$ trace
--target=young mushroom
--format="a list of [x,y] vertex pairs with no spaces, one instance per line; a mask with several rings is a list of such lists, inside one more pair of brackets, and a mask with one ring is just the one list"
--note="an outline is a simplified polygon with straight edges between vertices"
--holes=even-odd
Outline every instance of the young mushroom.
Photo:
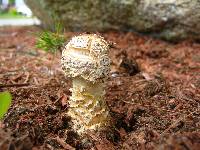
[[109,49],[109,45],[101,36],[94,34],[84,34],[77,36],[73,37],[65,47],[62,53],[62,57],[61,62],[63,71],[65,72],[66,76],[71,78],[73,86],[71,90],[72,94],[69,101],[69,106],[68,115],[71,116],[72,121],[73,125],[73,129],[80,135],[84,133],[89,130],[98,131],[108,126],[110,122],[110,117],[108,108],[104,100],[105,90],[105,82],[108,76],[110,69],[110,60],[108,54]]

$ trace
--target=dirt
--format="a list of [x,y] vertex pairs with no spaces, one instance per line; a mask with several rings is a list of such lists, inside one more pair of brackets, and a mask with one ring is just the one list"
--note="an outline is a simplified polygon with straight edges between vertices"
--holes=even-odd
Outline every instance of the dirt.
[[[13,98],[12,105],[0,125],[0,150],[43,150],[83,149],[102,150],[113,150],[117,149],[124,150],[148,149],[169,150],[195,150],[199,149],[200,143],[200,44],[189,40],[174,44],[134,33],[129,33],[111,31],[106,33],[98,33],[111,43],[110,57],[112,61],[110,76],[107,83],[105,99],[109,107],[111,115],[113,119],[113,129],[109,129],[98,134],[90,133],[90,138],[82,139],[75,134],[70,128],[70,118],[66,114],[68,107],[68,101],[71,94],[69,90],[71,83],[70,79],[65,77],[61,69],[60,62],[60,53],[54,55],[35,48],[35,38],[34,33],[41,30],[37,27],[8,27],[4,28],[0,28],[0,91],[10,91]],[[80,33],[73,33],[69,32],[65,35],[69,37]]]

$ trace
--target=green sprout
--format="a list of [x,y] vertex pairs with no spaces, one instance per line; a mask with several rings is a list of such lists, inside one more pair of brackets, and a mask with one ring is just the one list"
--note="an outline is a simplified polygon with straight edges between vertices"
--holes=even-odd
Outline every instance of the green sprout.
[[63,47],[65,40],[66,42],[66,39],[63,33],[64,33],[64,29],[62,25],[60,23],[55,25],[55,32],[48,31],[44,31],[38,34],[37,35],[38,39],[37,37],[36,47],[44,50],[48,52],[55,53],[59,50],[61,51],[62,45]]
[[4,118],[3,117],[5,114],[5,112],[6,114],[11,104],[12,97],[10,93],[8,92],[3,92],[1,93],[0,94],[0,120]]

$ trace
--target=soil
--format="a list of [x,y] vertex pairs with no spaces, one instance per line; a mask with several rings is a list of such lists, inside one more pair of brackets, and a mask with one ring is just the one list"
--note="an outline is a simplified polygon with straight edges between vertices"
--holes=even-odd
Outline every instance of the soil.
[[[111,43],[110,57],[112,61],[110,76],[107,83],[105,99],[108,105],[113,121],[113,129],[97,134],[91,133],[88,139],[82,139],[75,134],[70,128],[70,118],[66,114],[68,107],[68,101],[71,94],[69,90],[71,83],[70,79],[65,77],[61,69],[60,62],[60,53],[54,55],[35,48],[36,39],[34,33],[41,30],[37,27],[2,27],[0,30],[0,91],[10,91],[13,98],[11,107],[0,124],[0,149],[3,150],[46,150],[81,149],[104,150],[113,150],[117,149],[124,150],[150,150],[154,149],[163,150],[198,150],[200,146],[200,44],[190,40],[185,41],[178,43],[169,43],[143,35],[139,35],[135,33],[128,33],[112,31],[100,34]],[[79,34],[69,32],[65,34],[68,37]]]

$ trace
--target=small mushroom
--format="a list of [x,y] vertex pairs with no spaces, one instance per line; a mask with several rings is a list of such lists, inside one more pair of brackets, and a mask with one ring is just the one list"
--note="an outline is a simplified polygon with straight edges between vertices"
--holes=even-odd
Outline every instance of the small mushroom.
[[62,53],[62,57],[61,61],[63,70],[66,76],[71,78],[73,86],[71,90],[72,94],[69,101],[69,106],[68,115],[72,117],[73,129],[80,135],[87,132],[89,130],[98,131],[106,127],[110,124],[110,117],[108,108],[104,100],[105,90],[105,83],[109,73],[110,69],[110,60],[108,54],[109,49],[109,45],[101,36],[94,34],[85,34],[73,37],[65,47]]

